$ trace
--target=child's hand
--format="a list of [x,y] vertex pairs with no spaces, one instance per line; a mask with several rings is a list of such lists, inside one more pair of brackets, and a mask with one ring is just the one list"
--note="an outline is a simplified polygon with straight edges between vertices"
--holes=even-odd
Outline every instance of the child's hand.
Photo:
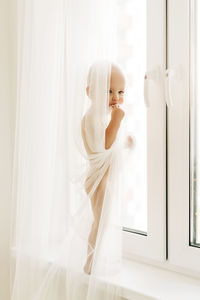
[[126,135],[125,147],[128,148],[133,148],[134,144],[134,138],[133,140],[132,136],[128,135],[127,137]]
[[125,114],[123,110],[118,106],[120,105],[115,104],[117,105],[112,105],[111,118],[113,120],[118,121],[120,122],[123,118]]

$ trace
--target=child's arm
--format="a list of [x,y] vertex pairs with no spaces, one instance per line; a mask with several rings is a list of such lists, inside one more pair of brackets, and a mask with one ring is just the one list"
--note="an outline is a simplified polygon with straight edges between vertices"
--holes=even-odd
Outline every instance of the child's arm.
[[105,136],[105,149],[109,149],[112,145],[116,138],[117,133],[119,129],[122,118],[123,120],[124,115],[124,111],[120,108],[116,106],[114,106],[111,113],[111,119],[107,128],[106,127]]
[[112,145],[116,138],[117,133],[120,126],[120,122],[118,121],[113,121],[111,118],[111,120],[107,128],[106,127],[105,138],[105,149],[109,149]]

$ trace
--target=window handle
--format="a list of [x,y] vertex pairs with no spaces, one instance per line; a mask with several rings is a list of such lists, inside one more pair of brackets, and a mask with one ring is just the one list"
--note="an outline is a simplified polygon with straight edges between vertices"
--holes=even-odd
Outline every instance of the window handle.
[[[180,83],[182,83],[182,79],[183,71],[181,66],[178,66],[174,68],[170,68],[166,69],[166,70],[158,66],[156,68],[152,70],[145,73],[144,80],[144,100],[146,107],[150,107],[150,82],[154,82],[155,85],[159,92],[159,97],[163,100],[164,100],[168,108],[169,108],[173,107],[174,103],[174,93],[173,88],[174,84],[178,90],[180,86]],[[183,89],[183,87],[181,84],[181,89]]]
[[173,107],[174,103],[172,93],[172,87],[171,82],[174,77],[175,73],[176,72],[172,69],[166,69],[165,74],[165,100],[168,107],[169,108]]
[[150,106],[149,95],[149,83],[148,81],[149,79],[146,71],[144,78],[144,100],[146,107],[149,107]]
[[[174,105],[175,96],[176,98],[177,96],[177,91],[183,91],[183,69],[181,65],[180,65],[173,68],[166,69],[165,74],[165,100],[168,107],[169,108],[173,107]],[[176,91],[172,89],[174,88],[172,87],[176,87]]]
[[[162,75],[163,71],[162,71],[161,67],[158,66],[153,69],[149,71],[146,72],[144,78],[144,99],[145,105],[146,107],[150,107],[150,97],[149,99],[150,93],[150,83],[154,83],[158,89],[162,88],[163,83],[162,82]],[[162,98],[162,94],[161,92],[161,96]]]

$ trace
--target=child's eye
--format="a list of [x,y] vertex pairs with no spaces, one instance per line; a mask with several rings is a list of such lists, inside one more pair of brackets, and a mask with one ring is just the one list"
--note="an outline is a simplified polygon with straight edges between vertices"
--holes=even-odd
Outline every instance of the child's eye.
[[124,94],[124,91],[119,91],[119,94]]
[[112,90],[109,90],[110,95],[112,92]]

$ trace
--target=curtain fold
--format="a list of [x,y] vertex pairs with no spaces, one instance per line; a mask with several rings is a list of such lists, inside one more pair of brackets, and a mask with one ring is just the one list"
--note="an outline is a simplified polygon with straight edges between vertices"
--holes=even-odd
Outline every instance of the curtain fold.
[[[95,0],[17,0],[18,13],[17,42],[17,100],[15,142],[12,193],[12,224],[10,244],[11,258],[11,300],[96,300],[100,299],[113,300],[121,299],[121,287],[112,284],[112,277],[117,278],[121,271],[122,245],[121,241],[122,235],[121,215],[124,183],[123,124],[120,128],[116,140],[110,149],[105,149],[105,130],[110,118],[108,103],[108,94],[111,72],[111,61],[116,61],[116,37],[115,0]],[[95,220],[91,199],[100,205],[96,234],[90,243],[89,236]],[[91,269],[89,274],[83,270],[88,258],[90,263]],[[87,153],[84,142],[84,136],[91,151]],[[85,95],[87,84],[91,87],[89,96]]]

